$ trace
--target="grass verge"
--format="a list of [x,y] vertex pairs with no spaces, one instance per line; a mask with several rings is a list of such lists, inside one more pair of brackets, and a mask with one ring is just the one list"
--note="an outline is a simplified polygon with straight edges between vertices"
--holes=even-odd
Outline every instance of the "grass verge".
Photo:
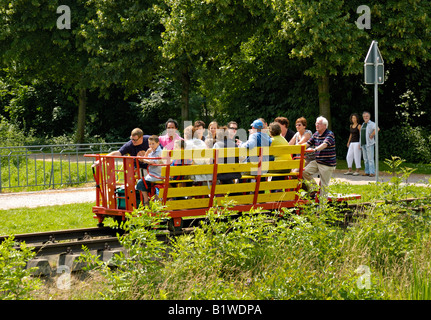
[[20,208],[4,210],[0,210],[0,235],[8,235],[24,233],[42,232],[46,231],[67,229],[93,227],[96,226],[96,221],[93,217],[91,208],[94,204],[93,202],[85,203],[61,205],[49,206],[33,208]]

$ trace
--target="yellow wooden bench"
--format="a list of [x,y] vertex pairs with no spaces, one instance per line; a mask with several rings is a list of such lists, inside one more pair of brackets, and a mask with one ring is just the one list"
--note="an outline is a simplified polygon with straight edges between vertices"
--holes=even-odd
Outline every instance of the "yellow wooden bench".
[[[249,150],[244,148],[205,149],[164,151],[162,156],[169,165],[173,160],[190,159],[197,162],[205,160],[208,164],[173,166],[166,165],[162,169],[162,180],[157,183],[159,190],[159,200],[166,206],[176,226],[181,225],[181,217],[202,215],[215,204],[225,200],[234,200],[236,205],[231,209],[241,211],[247,211],[254,207],[260,207],[271,210],[278,209],[282,207],[295,207],[298,203],[298,192],[301,186],[305,146],[288,146],[261,147]],[[218,184],[217,174],[240,172],[242,176],[238,183],[232,184]],[[189,185],[193,180],[189,178],[173,181],[171,177],[176,176],[192,177],[198,175],[209,175],[213,178],[208,182],[202,182],[198,185]],[[277,157],[283,154],[300,155],[297,160],[284,160],[270,161],[273,157]],[[177,182],[188,182],[188,186],[174,187]],[[236,158],[240,160],[251,159],[251,162],[232,163]],[[277,176],[281,180],[273,181],[267,178]],[[297,168],[296,172],[290,171]]]

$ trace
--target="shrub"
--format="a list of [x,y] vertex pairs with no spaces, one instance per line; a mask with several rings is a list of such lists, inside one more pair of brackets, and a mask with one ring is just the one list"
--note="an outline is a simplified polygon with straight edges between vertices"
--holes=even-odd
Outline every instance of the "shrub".
[[14,299],[31,299],[31,292],[39,288],[40,282],[38,278],[34,278],[30,276],[34,269],[26,269],[26,264],[36,254],[26,247],[25,243],[22,243],[18,249],[14,247],[15,243],[13,237],[9,237],[0,244],[0,299],[9,300]]
[[397,155],[402,158],[407,160],[407,162],[416,163],[429,163],[429,159],[431,158],[431,133],[426,129],[422,127],[412,127],[406,124],[400,128],[388,128],[379,132],[379,156],[382,158],[391,158],[392,155]]
[[314,205],[304,207],[301,215],[283,209],[282,219],[279,212],[267,213],[258,209],[239,215],[232,211],[227,203],[209,210],[204,221],[193,233],[172,237],[168,246],[157,241],[155,234],[160,231],[160,223],[164,218],[164,208],[152,201],[152,212],[157,212],[157,216],[149,216],[147,209],[130,216],[125,229],[130,231],[120,238],[128,250],[129,256],[117,256],[114,262],[117,268],[109,269],[106,263],[95,263],[108,281],[103,297],[111,299],[275,299],[402,299],[428,297],[427,291],[431,242],[429,234],[431,219],[429,212],[418,213],[406,207],[392,204],[380,204],[365,212],[366,217],[358,220],[346,229],[340,228],[338,221],[343,215],[338,207],[321,207],[318,211]]
[[[352,270],[345,272],[337,272],[343,239],[344,231],[334,225],[333,212],[328,216],[321,212],[318,217],[313,213],[300,216],[285,212],[285,219],[278,219],[278,214],[266,214],[256,210],[234,217],[228,206],[210,209],[204,222],[192,234],[179,236],[171,240],[169,249],[156,240],[155,233],[160,218],[141,215],[130,217],[127,229],[132,231],[120,239],[129,251],[129,257],[117,256],[114,262],[117,267],[113,270],[106,267],[106,263],[96,263],[108,281],[107,291],[102,296],[111,299],[287,299],[326,299],[381,298],[381,293],[378,287],[365,291],[358,289],[355,282],[359,276]],[[153,204],[153,210],[158,205]]]
[[26,131],[20,129],[15,125],[7,121],[7,120],[4,116],[0,115],[0,141],[2,141],[1,146],[20,146],[28,144],[32,144],[35,140],[33,134],[34,130]]
[[[152,292],[153,288],[162,280],[160,276],[163,266],[162,259],[166,251],[166,244],[161,243],[156,236],[159,232],[159,226],[166,217],[163,208],[152,202],[152,208],[138,209],[132,214],[128,214],[126,222],[121,225],[125,232],[123,236],[119,236],[120,243],[127,251],[127,255],[122,254],[116,255],[108,262],[103,262],[88,252],[81,259],[89,264],[88,269],[98,270],[106,278],[108,285],[105,292],[101,292],[102,298],[107,299],[141,299],[149,297],[147,291]],[[115,268],[111,269],[112,264]]]

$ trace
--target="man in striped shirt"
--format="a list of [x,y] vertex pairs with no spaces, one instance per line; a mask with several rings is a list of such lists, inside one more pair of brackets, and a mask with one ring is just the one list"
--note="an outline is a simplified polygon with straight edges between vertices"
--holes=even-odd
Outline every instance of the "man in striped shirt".
[[321,185],[320,198],[325,197],[326,195],[325,189],[329,184],[333,172],[336,166],[335,136],[333,132],[327,129],[328,125],[327,119],[321,116],[316,119],[315,125],[317,130],[306,143],[307,148],[313,146],[315,147],[310,149],[315,152],[315,160],[310,162],[304,169],[303,174],[304,179],[314,182],[313,175],[317,173],[320,175]]

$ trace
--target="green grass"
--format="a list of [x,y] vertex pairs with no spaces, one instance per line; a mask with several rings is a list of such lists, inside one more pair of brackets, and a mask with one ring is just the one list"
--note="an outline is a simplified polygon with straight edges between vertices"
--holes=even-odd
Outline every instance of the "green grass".
[[71,204],[63,205],[49,206],[33,208],[21,208],[4,210],[0,210],[0,235],[8,235],[26,233],[40,232],[56,230],[80,228],[95,227],[98,221],[93,218],[91,207],[95,204],[92,202],[89,203]]
[[[0,234],[13,234],[48,231],[53,230],[91,227],[97,224],[93,216],[91,208],[94,203],[87,203],[83,204],[75,204],[51,206],[35,208],[22,208],[7,210],[0,210]],[[373,183],[365,185],[355,185],[344,182],[332,182],[329,188],[329,193],[353,194],[360,194],[363,198],[349,202],[369,202],[375,200],[394,200],[413,197],[430,197],[431,193],[429,186],[402,185],[394,183],[390,184],[386,183],[378,184]]]
[[[61,205],[32,208],[21,208],[4,210],[0,210],[0,235],[38,232],[67,229],[93,227],[97,225],[97,220],[93,218],[92,210],[93,202],[84,203]],[[382,200],[389,199],[393,196],[393,192],[387,184],[379,185],[374,184],[362,185],[352,185],[344,182],[331,183],[329,191],[333,193],[351,194],[352,193],[359,194],[363,197],[355,202],[365,202],[372,201],[376,199]],[[429,187],[413,186],[407,186],[397,191],[400,198],[419,197],[429,197],[431,192]]]
[[430,186],[418,186],[414,185],[400,186],[397,187],[396,185],[387,183],[379,184],[372,183],[364,185],[355,185],[344,182],[331,182],[329,189],[329,193],[352,194],[360,194],[362,199],[350,202],[371,202],[375,200],[395,200],[394,196],[400,199],[423,197],[431,197],[430,191],[431,192]]

